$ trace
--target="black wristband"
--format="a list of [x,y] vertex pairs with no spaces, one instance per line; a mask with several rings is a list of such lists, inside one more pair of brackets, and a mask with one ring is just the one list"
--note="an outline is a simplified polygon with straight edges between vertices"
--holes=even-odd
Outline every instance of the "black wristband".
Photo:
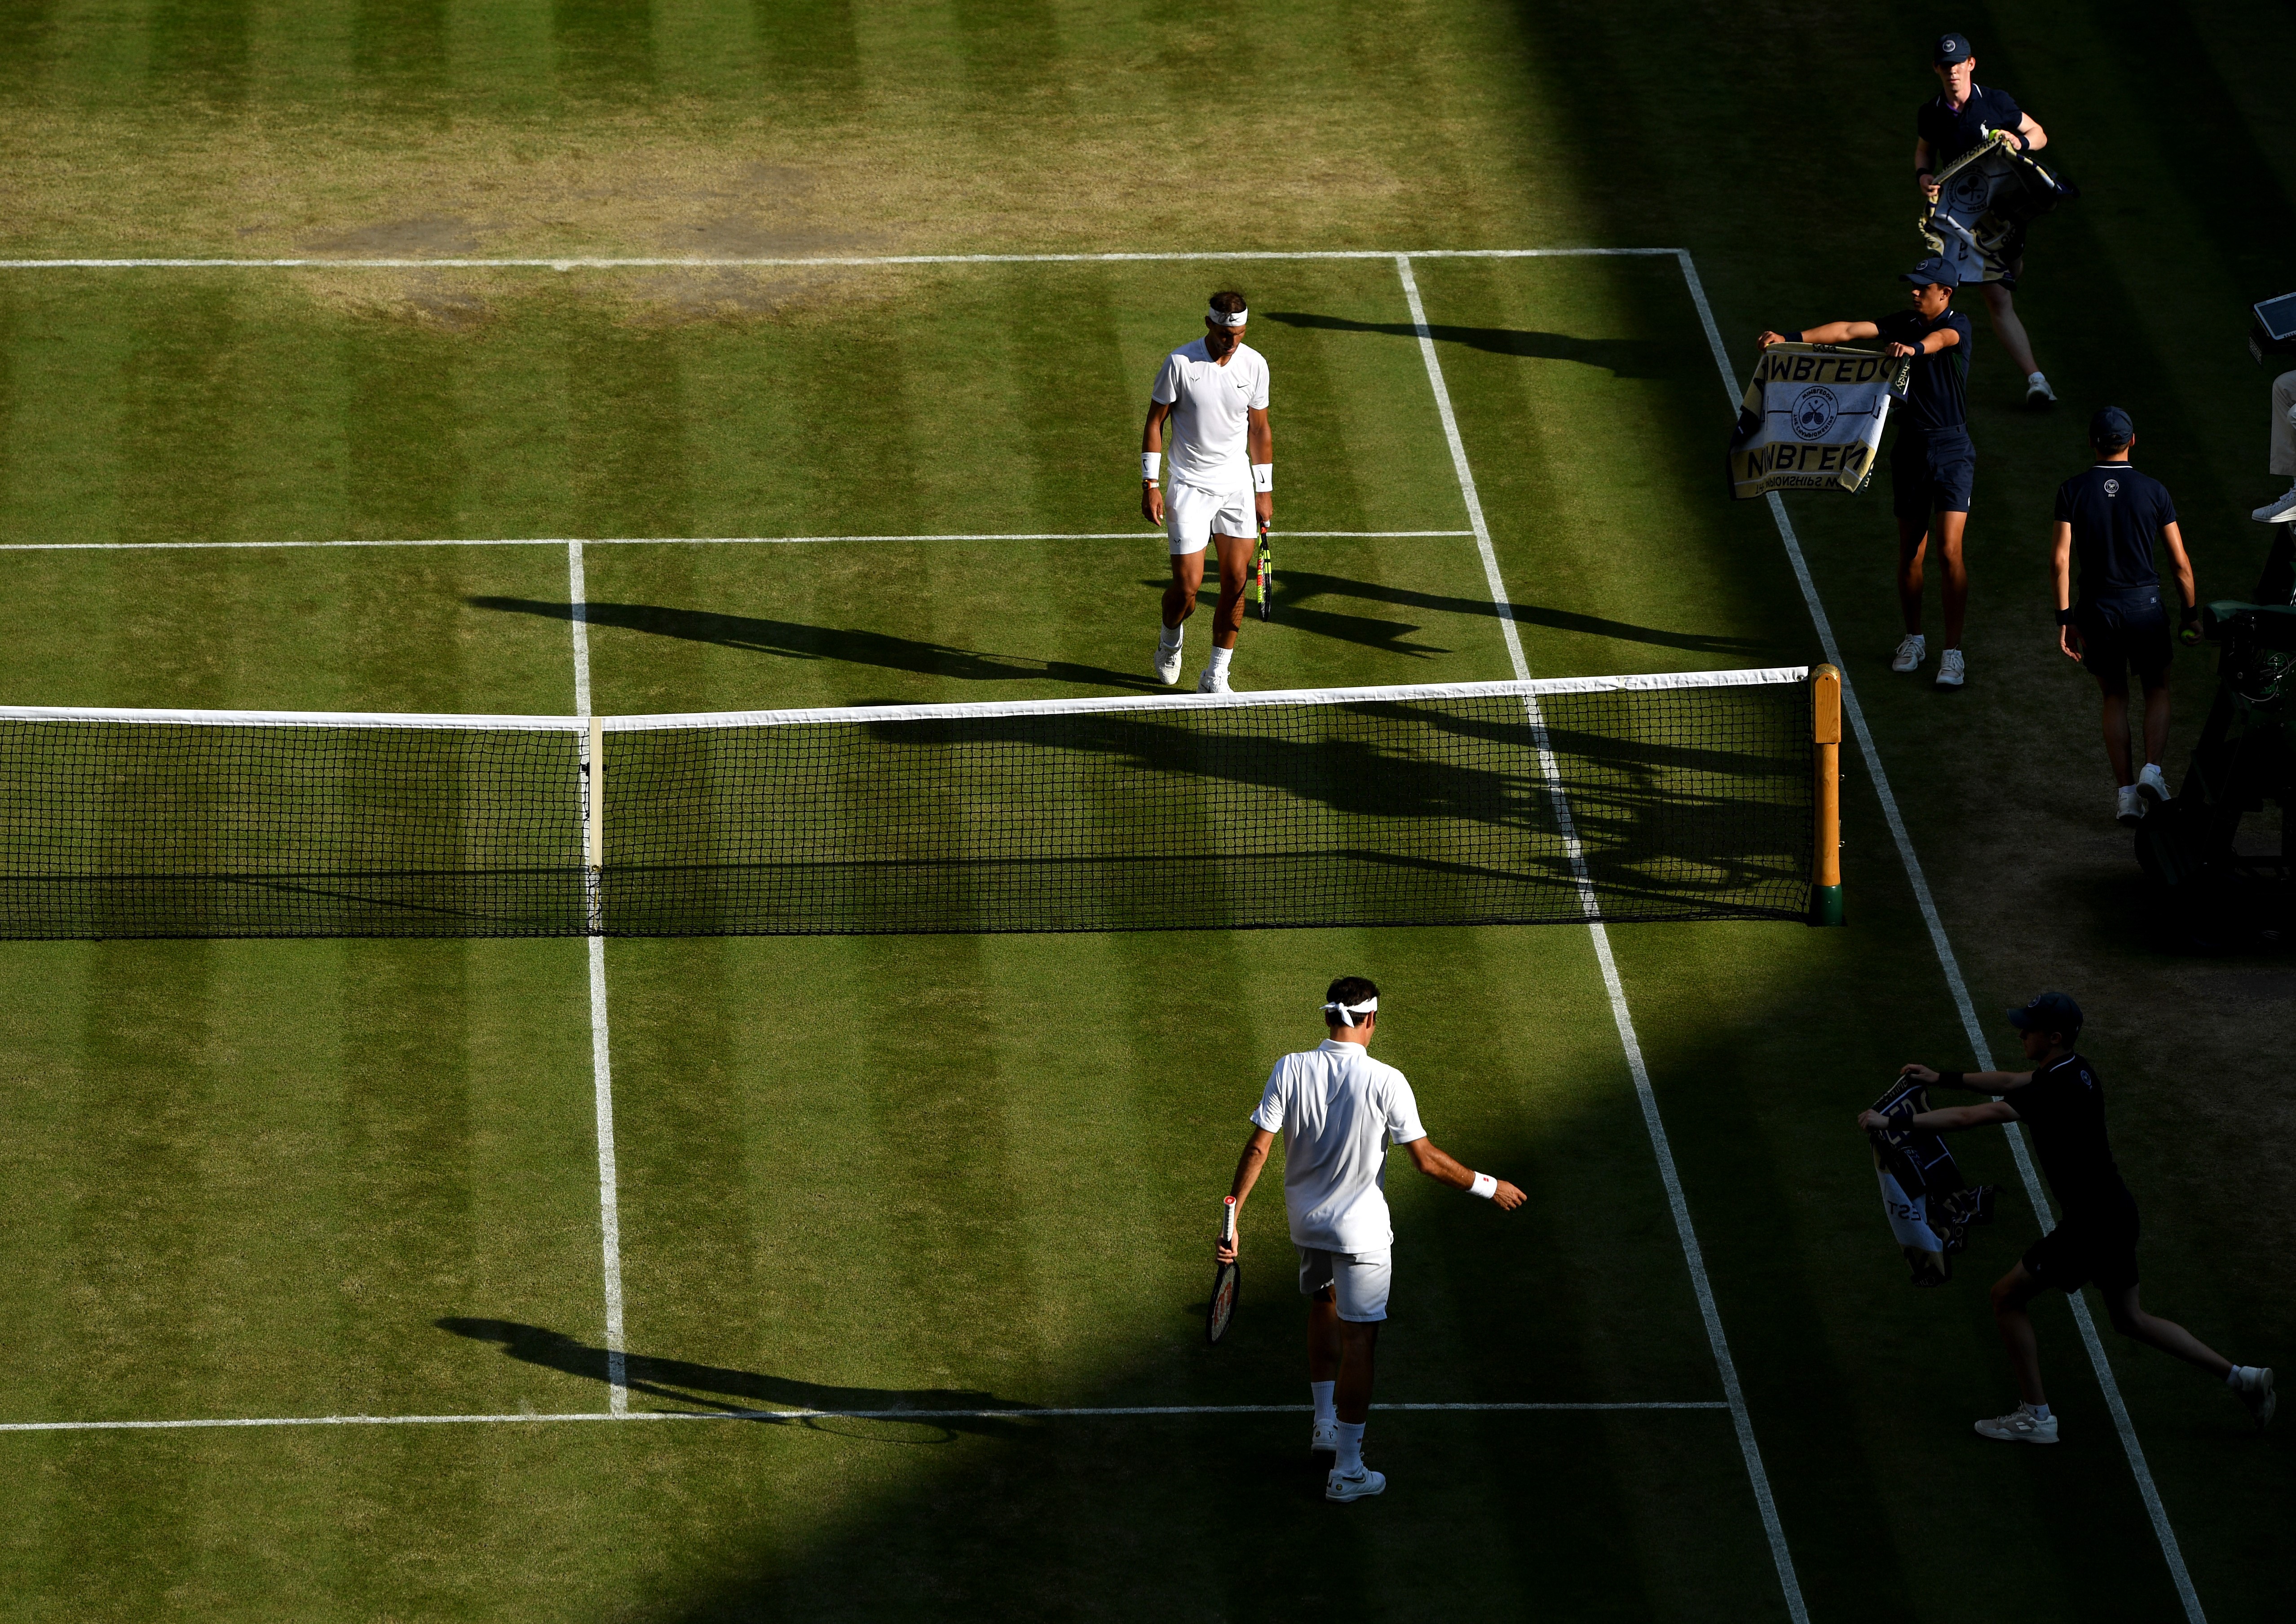
[[1803,341],[1802,331],[1798,330],[1792,332],[1780,335],[1784,342],[1800,342]]
[[2077,609],[2073,607],[2059,608],[2056,613],[2056,623],[2062,627],[2075,626],[2077,619]]
[[1965,1087],[1965,1073],[1959,1071],[1939,1071],[1939,1081],[1940,1087]]
[[2180,618],[2186,622],[2197,620],[2201,614],[2200,605],[2195,603],[2183,606],[2180,611]]

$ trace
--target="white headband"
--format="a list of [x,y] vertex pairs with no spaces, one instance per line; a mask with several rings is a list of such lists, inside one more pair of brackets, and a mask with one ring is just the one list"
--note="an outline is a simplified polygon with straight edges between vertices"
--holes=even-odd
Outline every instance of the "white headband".
[[1375,996],[1361,1003],[1351,1005],[1337,1001],[1328,1002],[1321,1007],[1327,1012],[1336,1012],[1350,1017],[1375,1012],[1378,1006],[1378,1000]]
[[1231,328],[1239,328],[1246,325],[1248,312],[1241,310],[1231,314],[1214,308],[1208,311],[1208,319],[1213,323]]

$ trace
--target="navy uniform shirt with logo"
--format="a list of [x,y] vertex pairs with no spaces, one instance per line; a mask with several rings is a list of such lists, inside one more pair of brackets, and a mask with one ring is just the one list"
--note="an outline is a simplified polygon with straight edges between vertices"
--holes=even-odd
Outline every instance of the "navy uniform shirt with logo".
[[2005,91],[1972,85],[1971,96],[1958,111],[1948,107],[1943,92],[1917,109],[1916,126],[1918,138],[1928,143],[1932,170],[1940,169],[1982,143],[1988,129],[2019,130],[2024,116],[2019,104]]
[[1966,426],[1966,383],[1973,350],[1973,329],[1967,316],[1950,307],[1932,320],[1908,308],[1876,320],[1880,340],[1918,347],[1931,333],[1952,330],[1959,342],[1911,359],[1906,398],[1891,413],[1899,425],[1891,456],[1894,512],[1902,519],[1924,518],[1931,511],[1967,512],[1973,481],[1974,451]]
[[2155,560],[2155,544],[2164,528],[2178,519],[2173,501],[2164,485],[2122,461],[2099,463],[2062,483],[2056,496],[2054,519],[2070,525],[2080,583],[2074,622],[2081,631],[2087,664],[2118,674],[2124,661],[2148,676],[2167,666],[2172,655],[2169,627]]
[[2137,1229],[2136,1207],[2118,1170],[2107,1137],[2102,1087],[2091,1064],[2081,1055],[2072,1053],[2035,1070],[2031,1081],[2006,1096],[2021,1120],[2030,1127],[2036,1154],[2062,1212],[2057,1227],[2027,1251],[2026,1267],[2044,1284],[2072,1290],[2091,1278],[2107,1291],[2136,1284],[2134,1255]]

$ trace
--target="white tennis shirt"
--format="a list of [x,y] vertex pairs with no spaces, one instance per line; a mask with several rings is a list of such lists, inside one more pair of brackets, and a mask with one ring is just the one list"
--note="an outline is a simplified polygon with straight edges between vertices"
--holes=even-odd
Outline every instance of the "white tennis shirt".
[[1261,1102],[1250,1119],[1259,1128],[1283,1135],[1285,1149],[1284,1193],[1292,1238],[1296,1245],[1349,1254],[1383,1252],[1392,1244],[1391,1221],[1383,1193],[1385,1152],[1390,1144],[1406,1144],[1425,1136],[1410,1086],[1400,1070],[1370,1058],[1362,1045],[1328,1039],[1314,1050],[1283,1055],[1271,1071]]
[[1239,341],[1225,365],[1212,360],[1201,339],[1169,352],[1152,390],[1152,401],[1174,406],[1169,464],[1173,480],[1221,494],[1251,488],[1247,441],[1248,410],[1266,410],[1269,402],[1269,373],[1264,356]]

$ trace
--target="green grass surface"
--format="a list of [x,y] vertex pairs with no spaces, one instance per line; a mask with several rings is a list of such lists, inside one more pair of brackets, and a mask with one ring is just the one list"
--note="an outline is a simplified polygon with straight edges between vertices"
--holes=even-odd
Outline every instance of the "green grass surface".
[[[1757,328],[1886,309],[1914,240],[1905,175],[1931,18],[1844,21],[1828,8],[1263,7],[55,4],[0,18],[7,253],[421,255],[1688,244],[1734,349]],[[595,707],[610,712],[1124,692],[1139,682],[1162,550],[1132,513],[1128,447],[1151,368],[1218,282],[1243,286],[1276,374],[1280,526],[1463,529],[1462,505],[1391,265],[1376,261],[858,272],[0,272],[0,539],[21,542],[1138,530],[1111,542],[587,549]],[[1586,934],[1567,929],[610,944],[628,1340],[641,1408],[758,1402],[863,1409],[971,1393],[1016,1405],[1294,1402],[1300,1375],[1275,1202],[1250,1212],[1245,1316],[1216,1354],[1200,1342],[1203,1225],[1271,1056],[1313,1039],[1313,994],[1341,967],[1377,976],[1393,1005],[1381,1051],[1413,1075],[1438,1141],[1533,1191],[1512,1220],[1398,1174],[1400,1282],[1382,1388],[1391,1400],[1713,1399],[1719,1390]],[[1466,1609],[1627,1620],[1781,1615],[1726,1415],[1382,1416],[1370,1446],[1396,1489],[1340,1516],[1318,1501],[1290,1417],[776,1426],[715,1422],[0,1436],[17,1512],[0,1544],[0,1613],[29,1618],[1225,1617]],[[597,1409],[605,1402],[586,994],[578,943],[0,944],[0,1218],[17,1346],[0,1420]],[[2205,590],[2245,586],[2259,554],[2263,385],[2239,347],[2241,304],[2284,288],[2296,165],[2271,64],[2296,45],[2284,11],[2049,4],[1950,20],[2051,130],[2089,196],[2038,229],[2022,308],[2067,408],[2029,419],[1980,319],[1971,690],[1889,682],[1888,527],[1874,495],[1792,507],[1981,1010],[2064,983],[2093,1010],[2122,1164],[2146,1210],[2146,1300],[2242,1359],[2289,1364],[2284,966],[2154,957],[2124,921],[2134,867],[2103,806],[2090,698],[2047,645],[2045,517],[2089,403],[2118,398],[2181,503]],[[1639,926],[1611,937],[1804,1588],[1816,1618],[2174,1617],[2166,1571],[2061,1303],[2038,1316],[2065,1446],[1988,1450],[1966,1426],[2010,1401],[1981,1290],[2033,1232],[2015,1194],[1943,1292],[1906,1287],[1849,1118],[1909,1055],[1970,1062],[1869,784],[1854,763],[1847,803],[1851,927]],[[1803,661],[1816,645],[1767,513],[1719,499],[1726,400],[1677,272],[1666,260],[1420,261],[1416,269],[1535,675]],[[564,552],[546,548],[0,554],[0,697],[8,702],[566,711],[573,702]],[[1471,540],[1288,543],[1280,619],[1244,631],[1246,686],[1496,677],[1507,665]],[[2116,1347],[2112,1357],[2211,1619],[2274,1618],[2291,1456],[2188,1370]],[[1964,1148],[1972,1177],[2014,1177],[1991,1138]]]

